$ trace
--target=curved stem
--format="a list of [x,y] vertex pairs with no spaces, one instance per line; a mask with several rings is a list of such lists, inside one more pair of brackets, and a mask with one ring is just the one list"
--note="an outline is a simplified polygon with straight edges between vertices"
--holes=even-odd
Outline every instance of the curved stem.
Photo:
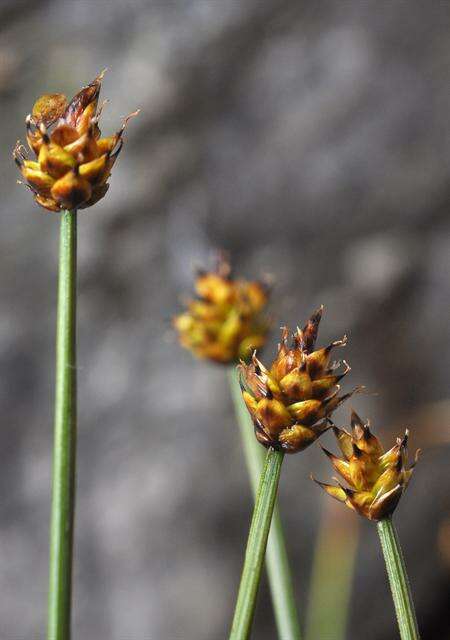
[[269,448],[262,473],[257,495],[249,534],[241,579],[230,637],[230,640],[245,640],[249,637],[251,629],[262,568],[278,485],[283,457],[283,453]]
[[[279,638],[283,640],[300,640],[301,635],[289,562],[277,500],[276,500],[273,512],[271,528],[267,544],[266,557],[266,567],[277,629]],[[235,367],[229,369],[228,374],[231,393],[235,408],[236,416],[240,431],[246,464],[253,492],[256,497],[259,480],[264,463],[264,448],[256,441],[252,420],[243,401]]]
[[55,414],[54,433],[52,506],[50,534],[49,598],[48,603],[48,640],[70,640],[73,535],[75,482],[76,422],[76,249],[77,215],[75,211],[65,211],[61,218],[56,346]]
[[391,518],[386,518],[377,523],[377,527],[385,560],[387,572],[397,617],[401,640],[419,640],[419,633],[412,596],[404,560],[397,533]]

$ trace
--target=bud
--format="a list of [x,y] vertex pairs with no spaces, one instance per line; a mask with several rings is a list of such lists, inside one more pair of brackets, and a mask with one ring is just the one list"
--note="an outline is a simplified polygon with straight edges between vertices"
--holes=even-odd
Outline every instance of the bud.
[[332,343],[327,347],[314,351],[322,310],[322,306],[309,320],[303,330],[297,328],[289,345],[290,334],[288,328],[283,328],[277,355],[269,370],[260,362],[254,353],[250,364],[241,363],[239,367],[241,388],[245,402],[254,422],[256,437],[261,444],[289,453],[295,453],[306,448],[329,428],[328,418],[337,407],[352,394],[339,395],[340,387],[338,383],[351,369],[346,362],[330,364],[330,357],[333,347],[345,346],[346,338]]
[[344,458],[341,458],[324,449],[334,468],[350,487],[342,486],[337,480],[337,485],[331,485],[319,482],[313,478],[327,493],[368,519],[377,521],[392,515],[403,493],[407,486],[420,453],[420,449],[416,453],[414,464],[408,467],[407,451],[408,429],[403,439],[397,438],[396,443],[386,454],[378,438],[371,433],[368,423],[364,424],[357,414],[353,411],[351,417],[351,433],[333,426],[333,430]]
[[97,109],[103,73],[76,95],[69,104],[64,94],[47,94],[42,96],[35,102],[31,114],[26,118],[27,140],[30,148],[37,160],[29,160],[22,145],[17,143],[12,154],[37,203],[50,211],[71,210],[90,207],[102,198],[108,190],[107,182],[113,165],[121,150],[123,143],[122,136],[129,118],[137,114],[137,111],[126,118],[122,127],[115,135],[103,139],[98,125],[101,109]]
[[191,351],[198,357],[226,364],[249,358],[253,349],[263,347],[269,325],[262,312],[268,301],[268,288],[260,282],[232,278],[230,263],[221,255],[218,259],[215,271],[199,272],[195,285],[197,297],[187,302],[187,308],[185,312],[174,318],[173,323],[178,332],[181,345]]

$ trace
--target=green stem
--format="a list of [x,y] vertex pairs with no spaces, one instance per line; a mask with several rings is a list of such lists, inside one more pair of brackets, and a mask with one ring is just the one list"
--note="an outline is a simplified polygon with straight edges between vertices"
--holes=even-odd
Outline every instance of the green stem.
[[345,640],[356,556],[358,547],[359,529],[359,520],[342,511],[342,506],[324,496],[323,504],[324,509],[314,550],[307,616],[306,634],[306,640],[326,639]]
[[250,634],[256,602],[256,598],[260,580],[267,542],[277,491],[283,457],[283,453],[269,448],[260,481],[252,518],[240,584],[230,636],[230,640],[246,640]]
[[[283,640],[300,640],[301,635],[289,562],[278,505],[276,499],[272,518],[272,522],[266,550],[266,566],[273,605],[276,624],[279,638]],[[228,372],[231,393],[234,403],[237,420],[240,430],[244,454],[253,492],[256,497],[259,480],[264,464],[264,449],[256,440],[252,421],[244,402],[242,396],[235,367],[233,365]]]
[[419,640],[419,633],[413,601],[405,564],[397,533],[391,518],[389,517],[378,522],[377,526],[385,561],[388,576],[397,617],[401,640]]
[[56,346],[55,416],[54,431],[52,506],[50,536],[49,594],[48,607],[48,640],[70,640],[70,633],[74,507],[75,485],[76,420],[76,245],[77,215],[75,211],[64,211],[61,218]]

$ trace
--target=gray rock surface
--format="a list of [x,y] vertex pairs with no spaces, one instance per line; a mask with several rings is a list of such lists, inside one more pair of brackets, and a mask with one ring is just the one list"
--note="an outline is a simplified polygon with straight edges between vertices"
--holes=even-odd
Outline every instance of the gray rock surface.
[[[178,347],[170,330],[170,317],[179,307],[179,297],[191,289],[193,265],[207,263],[216,247],[229,250],[238,271],[249,276],[271,273],[276,283],[272,302],[275,325],[300,323],[320,302],[326,305],[321,340],[350,334],[346,357],[352,365],[351,383],[364,383],[370,392],[354,399],[354,406],[388,437],[407,424],[413,429],[412,444],[426,450],[397,518],[414,587],[424,639],[450,637],[445,597],[448,574],[438,547],[438,532],[446,517],[446,452],[441,443],[449,423],[427,423],[428,407],[448,398],[450,267],[449,215],[450,4],[417,0],[160,0],[1,1],[0,6],[1,195],[0,208],[0,400],[2,423],[0,449],[0,639],[39,640],[45,637],[54,357],[58,217],[39,210],[19,186],[9,152],[18,137],[24,137],[24,118],[40,93],[60,90],[71,95],[107,66],[103,95],[109,98],[102,129],[113,131],[122,116],[140,106],[142,112],[129,126],[126,146],[112,176],[110,193],[98,206],[79,215],[79,464],[77,508],[74,640],[219,640],[227,636],[252,507],[223,369],[195,361]],[[286,461],[280,495],[302,612],[306,609],[312,551],[323,499],[308,479],[311,470],[324,479],[331,471],[316,447]],[[374,527],[362,522],[363,537],[358,560],[348,639],[387,640],[395,636],[395,624]],[[257,613],[254,638],[275,638],[270,601],[264,584]]]

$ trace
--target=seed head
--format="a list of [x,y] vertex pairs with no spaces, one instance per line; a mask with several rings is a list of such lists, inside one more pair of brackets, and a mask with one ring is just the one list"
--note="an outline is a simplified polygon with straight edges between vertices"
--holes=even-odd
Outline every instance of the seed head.
[[239,367],[240,382],[244,400],[253,419],[256,437],[261,444],[281,450],[287,453],[295,453],[304,449],[312,443],[330,427],[328,418],[335,409],[354,392],[339,396],[340,387],[338,383],[351,370],[345,361],[330,365],[330,356],[333,348],[346,345],[346,337],[323,348],[315,350],[315,344],[322,312],[322,307],[311,316],[303,330],[298,328],[291,336],[287,327],[283,328],[277,356],[268,370],[253,353],[250,365],[242,362]]
[[125,118],[122,128],[112,136],[102,138],[98,123],[102,108],[97,107],[104,72],[81,90],[69,103],[63,94],[46,94],[37,99],[31,113],[26,119],[27,137],[28,144],[36,159],[32,160],[28,159],[25,148],[18,141],[13,152],[13,157],[37,203],[48,210],[56,212],[65,209],[80,209],[90,207],[101,199],[109,189],[107,182],[123,144],[123,133],[129,118],[139,113],[135,112]]
[[173,319],[173,325],[177,329],[181,345],[191,351],[198,357],[225,364],[249,358],[253,349],[263,347],[269,325],[262,312],[268,301],[268,289],[263,283],[232,278],[230,263],[224,256],[220,254],[215,270],[207,272],[199,271],[195,285],[197,297],[188,301],[186,311]]
[[328,494],[370,520],[378,521],[392,514],[407,486],[421,450],[416,451],[415,463],[408,467],[407,451],[408,429],[403,438],[397,438],[396,443],[389,451],[385,452],[378,438],[371,433],[368,423],[364,423],[353,410],[351,417],[351,433],[333,426],[333,430],[342,453],[342,458],[324,449],[334,468],[350,487],[342,486],[338,480],[336,485],[325,484],[314,479]]

